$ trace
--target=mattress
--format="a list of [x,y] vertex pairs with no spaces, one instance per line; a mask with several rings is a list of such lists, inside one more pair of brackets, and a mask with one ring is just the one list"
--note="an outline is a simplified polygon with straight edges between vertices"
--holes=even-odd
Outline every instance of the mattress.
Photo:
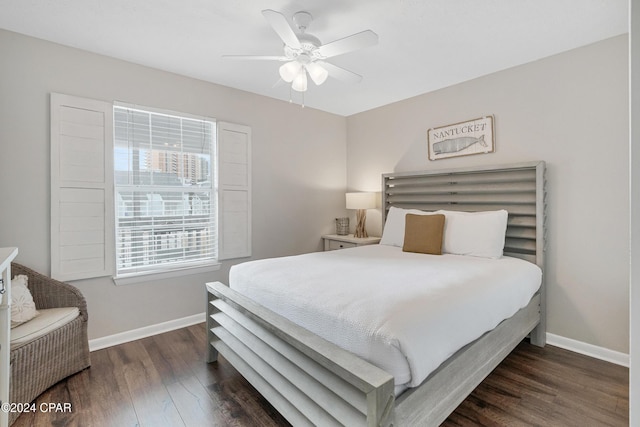
[[396,390],[417,386],[444,361],[462,347],[478,338],[527,305],[540,286],[542,273],[539,267],[527,261],[509,257],[494,259],[445,254],[440,256],[401,252],[401,248],[383,245],[370,245],[340,250],[253,261],[233,266],[230,272],[230,287],[282,316],[379,367],[394,376]]

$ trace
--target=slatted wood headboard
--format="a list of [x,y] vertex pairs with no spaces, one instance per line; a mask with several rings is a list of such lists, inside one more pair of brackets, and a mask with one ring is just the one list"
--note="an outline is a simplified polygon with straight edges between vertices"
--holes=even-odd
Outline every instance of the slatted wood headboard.
[[[390,206],[431,211],[442,209],[472,212],[476,211],[505,209],[509,213],[504,252],[505,255],[520,258],[535,263],[544,271],[546,199],[545,161],[532,162],[479,168],[465,168],[446,170],[384,174],[382,178],[382,203],[383,225]],[[540,324],[531,334],[532,342],[543,346],[546,340],[546,288],[543,274],[543,280],[539,291],[540,297]]]
[[505,209],[509,212],[509,217],[505,245],[505,255],[521,258],[537,264],[544,269],[545,209],[545,163],[541,161],[490,167],[384,174],[382,184],[383,224],[390,207],[409,208],[430,211],[441,209],[473,212],[477,211]]

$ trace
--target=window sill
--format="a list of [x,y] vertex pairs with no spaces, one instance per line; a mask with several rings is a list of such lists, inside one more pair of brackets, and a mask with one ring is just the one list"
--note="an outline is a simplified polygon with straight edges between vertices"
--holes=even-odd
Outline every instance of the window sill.
[[163,279],[178,277],[195,274],[217,271],[220,269],[220,262],[207,265],[195,266],[169,270],[138,273],[132,273],[115,277],[113,277],[114,284],[118,286],[146,282]]

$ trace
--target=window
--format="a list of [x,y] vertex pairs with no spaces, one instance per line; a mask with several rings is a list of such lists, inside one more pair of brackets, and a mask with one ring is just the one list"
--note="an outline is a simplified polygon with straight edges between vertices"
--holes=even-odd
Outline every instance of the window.
[[217,269],[217,261],[251,256],[251,127],[180,114],[171,113],[61,94],[51,93],[51,276],[66,281],[116,275],[118,285],[148,280],[147,274],[160,273],[165,277],[203,270],[190,268]]
[[115,233],[116,275],[120,276],[138,273],[159,271],[209,263],[217,258],[217,213],[215,141],[216,125],[214,121],[153,112],[119,106],[115,106],[113,111],[114,133]]

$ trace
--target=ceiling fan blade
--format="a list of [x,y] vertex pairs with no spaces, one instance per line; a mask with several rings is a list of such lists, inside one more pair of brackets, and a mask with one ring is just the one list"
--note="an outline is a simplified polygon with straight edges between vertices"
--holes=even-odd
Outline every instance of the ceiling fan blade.
[[284,43],[291,48],[300,49],[301,45],[298,38],[289,24],[286,18],[280,13],[273,10],[267,9],[262,11],[262,13],[265,18]]
[[349,83],[358,83],[362,80],[362,76],[340,67],[330,63],[322,61],[315,61],[319,64],[328,72],[330,76],[339,80]]
[[282,61],[286,61],[291,60],[284,56],[275,56],[253,55],[222,55],[222,58],[226,59],[241,60],[265,60]]
[[378,42],[378,35],[371,30],[368,30],[340,39],[319,47],[318,52],[325,58],[332,57],[377,44]]

